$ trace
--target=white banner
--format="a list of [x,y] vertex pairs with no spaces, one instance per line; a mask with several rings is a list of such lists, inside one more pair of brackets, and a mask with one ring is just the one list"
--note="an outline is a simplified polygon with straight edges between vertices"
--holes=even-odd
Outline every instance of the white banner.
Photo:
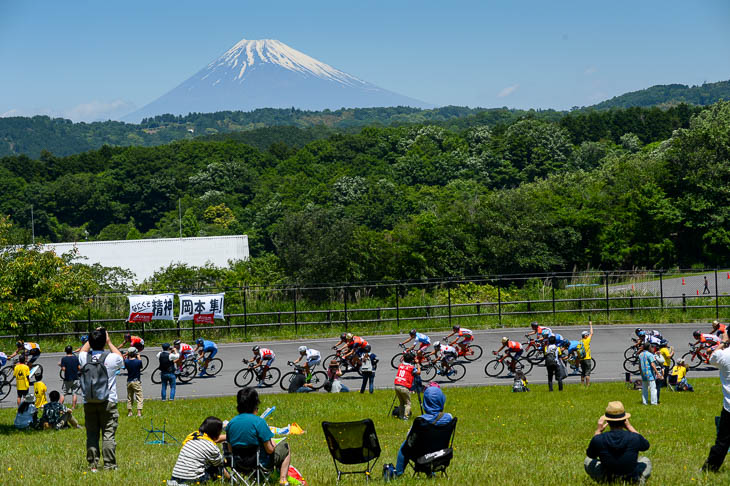
[[156,295],[129,295],[128,299],[130,307],[128,322],[149,322],[152,320],[174,320],[173,307],[174,294],[158,294]]
[[206,324],[213,324],[215,319],[224,319],[224,293],[219,294],[199,295],[179,295],[180,303],[180,307],[179,320],[194,320],[195,323]]

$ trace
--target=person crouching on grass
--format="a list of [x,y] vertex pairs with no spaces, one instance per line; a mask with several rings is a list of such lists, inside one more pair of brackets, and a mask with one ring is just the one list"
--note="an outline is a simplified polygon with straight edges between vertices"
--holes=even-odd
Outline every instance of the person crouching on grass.
[[205,419],[198,430],[188,435],[184,440],[177,460],[172,472],[171,479],[166,482],[168,486],[179,484],[201,484],[212,480],[216,480],[223,475],[228,480],[231,475],[223,468],[224,458],[217,444],[224,441],[227,437],[222,433],[223,423],[219,418],[211,416]]
[[[587,456],[584,462],[584,467],[588,475],[597,482],[623,481],[644,483],[650,476],[652,469],[651,461],[647,458],[638,456],[638,452],[648,450],[650,446],[649,442],[635,430],[629,421],[630,414],[625,412],[622,402],[616,401],[608,403],[605,414],[598,419],[597,427],[586,451]],[[605,429],[610,426],[610,431],[604,433]]]

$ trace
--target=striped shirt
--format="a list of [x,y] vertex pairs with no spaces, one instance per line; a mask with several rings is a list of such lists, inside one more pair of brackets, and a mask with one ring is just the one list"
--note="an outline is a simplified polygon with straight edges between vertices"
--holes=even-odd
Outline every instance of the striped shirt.
[[172,472],[172,477],[176,479],[191,480],[197,479],[205,474],[207,468],[214,466],[219,466],[223,464],[223,457],[221,452],[217,445],[210,440],[202,438],[202,434],[196,432],[200,437],[185,441]]

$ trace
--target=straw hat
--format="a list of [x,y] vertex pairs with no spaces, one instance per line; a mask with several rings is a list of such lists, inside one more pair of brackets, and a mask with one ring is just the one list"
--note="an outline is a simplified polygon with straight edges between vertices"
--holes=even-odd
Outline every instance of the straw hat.
[[623,404],[619,401],[612,401],[614,402],[609,402],[604,415],[602,418],[607,421],[623,421],[629,418],[630,414],[626,412]]

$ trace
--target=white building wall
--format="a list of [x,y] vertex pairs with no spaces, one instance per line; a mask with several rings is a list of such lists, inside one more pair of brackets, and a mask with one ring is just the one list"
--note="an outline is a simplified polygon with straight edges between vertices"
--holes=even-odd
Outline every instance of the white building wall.
[[209,262],[218,267],[227,267],[229,260],[249,260],[249,251],[247,235],[229,236],[127,240],[44,244],[44,249],[53,250],[58,254],[66,253],[77,247],[79,257],[86,257],[80,262],[90,264],[98,263],[109,268],[115,266],[131,270],[136,276],[135,281],[139,282],[151,276],[160,269],[176,263],[182,263],[192,266],[202,266]]

